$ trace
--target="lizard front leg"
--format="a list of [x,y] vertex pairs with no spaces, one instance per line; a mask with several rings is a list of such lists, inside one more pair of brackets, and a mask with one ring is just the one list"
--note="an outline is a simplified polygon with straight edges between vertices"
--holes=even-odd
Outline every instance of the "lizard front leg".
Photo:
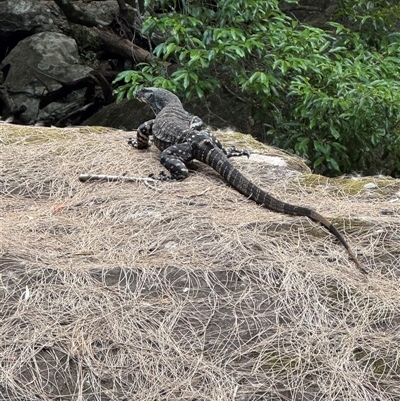
[[149,145],[149,136],[152,135],[152,128],[155,120],[154,119],[147,121],[140,125],[137,130],[137,134],[136,139],[132,137],[128,139],[128,144],[129,144],[138,149],[145,149],[150,146]]
[[181,180],[185,179],[188,175],[188,169],[185,164],[193,160],[192,151],[192,147],[190,143],[186,142],[179,144],[170,146],[161,153],[160,161],[163,166],[170,172],[171,176],[169,177],[160,177],[161,180]]

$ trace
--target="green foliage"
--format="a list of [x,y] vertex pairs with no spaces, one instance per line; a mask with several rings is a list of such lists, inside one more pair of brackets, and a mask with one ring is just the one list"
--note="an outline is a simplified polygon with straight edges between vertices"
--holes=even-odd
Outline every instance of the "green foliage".
[[263,1],[253,0],[219,0],[216,7],[208,7],[205,1],[184,1],[184,11],[165,15],[159,18],[151,17],[145,21],[144,32],[149,35],[156,31],[167,39],[153,50],[158,59],[176,63],[178,67],[171,75],[164,66],[156,63],[139,65],[137,71],[125,71],[116,79],[125,83],[118,88],[118,98],[132,97],[132,93],[144,85],[163,87],[188,98],[196,95],[200,98],[222,84],[237,92],[251,104],[254,118],[265,125],[264,138],[273,145],[293,150],[309,159],[316,170],[329,175],[336,175],[356,170],[366,173],[378,172],[400,174],[400,37],[394,33],[387,33],[385,48],[374,50],[360,38],[359,34],[346,29],[342,25],[332,23],[330,32],[300,24],[286,16],[280,11],[276,0]]
[[[327,54],[323,55],[320,49],[301,64],[304,72],[300,71],[297,76],[293,76],[288,84],[288,90],[286,100],[279,112],[272,114],[275,120],[267,134],[273,136],[273,143],[293,149],[298,153],[311,159],[314,167],[331,175],[356,170],[368,173],[383,171],[387,173],[400,172],[400,134],[399,130],[400,110],[400,83],[397,78],[400,71],[400,42],[395,42],[389,46],[384,54],[370,52],[363,47],[357,35],[345,34],[342,26],[336,24],[336,28],[342,32],[341,36],[333,40],[324,34],[326,41],[322,46]],[[292,60],[290,64],[293,69],[297,60]],[[293,105],[288,111],[287,104]]]
[[337,18],[340,18],[354,26],[357,31],[362,35],[363,39],[371,46],[381,49],[388,45],[388,34],[394,31],[395,23],[398,27],[400,23],[400,5],[398,0],[340,0],[336,13]]

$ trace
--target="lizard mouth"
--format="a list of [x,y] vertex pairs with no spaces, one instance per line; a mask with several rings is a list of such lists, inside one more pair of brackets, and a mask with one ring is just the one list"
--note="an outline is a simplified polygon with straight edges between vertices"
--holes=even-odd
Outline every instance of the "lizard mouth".
[[135,97],[137,100],[148,105],[148,107],[149,105],[154,114],[157,114],[157,110],[156,109],[152,103],[148,101],[148,99],[144,97],[142,97],[138,96],[140,97]]

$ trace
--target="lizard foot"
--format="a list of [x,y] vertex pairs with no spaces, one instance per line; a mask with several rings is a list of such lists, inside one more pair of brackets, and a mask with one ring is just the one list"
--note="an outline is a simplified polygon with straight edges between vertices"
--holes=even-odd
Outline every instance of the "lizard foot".
[[178,181],[182,180],[186,178],[186,175],[177,175],[179,174],[173,175],[168,175],[164,172],[166,171],[161,171],[158,176],[155,176],[153,173],[149,175],[149,178],[160,181]]
[[234,146],[232,146],[226,149],[226,155],[228,158],[232,157],[247,156],[249,159],[250,155],[250,151],[246,150],[239,150]]
[[148,141],[144,143],[139,143],[137,139],[134,137],[130,137],[128,140],[128,144],[135,148],[136,149],[142,150],[148,148],[150,145],[149,141]]
[[157,177],[154,173],[149,174],[149,178],[160,181],[170,181],[172,177],[167,175],[164,171],[161,171]]
[[164,172],[166,171],[161,171],[158,176],[154,176],[156,175],[153,173],[149,175],[149,178],[151,178],[155,180],[162,181],[173,181],[177,179],[170,175],[168,175]]
[[130,137],[128,140],[128,144],[135,148],[138,148],[138,144],[136,139],[134,137]]

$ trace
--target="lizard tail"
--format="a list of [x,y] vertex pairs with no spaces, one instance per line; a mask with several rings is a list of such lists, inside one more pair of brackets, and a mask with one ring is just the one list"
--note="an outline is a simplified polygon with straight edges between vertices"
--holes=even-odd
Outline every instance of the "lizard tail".
[[213,146],[206,151],[201,151],[196,154],[196,158],[210,166],[216,171],[234,188],[243,195],[261,205],[273,211],[290,215],[299,216],[305,216],[314,221],[319,223],[335,236],[345,248],[353,261],[361,272],[367,274],[367,272],[361,265],[351,248],[342,235],[332,223],[320,214],[309,208],[292,205],[279,200],[275,198],[254,184],[242,174],[239,170],[234,167],[220,149]]

